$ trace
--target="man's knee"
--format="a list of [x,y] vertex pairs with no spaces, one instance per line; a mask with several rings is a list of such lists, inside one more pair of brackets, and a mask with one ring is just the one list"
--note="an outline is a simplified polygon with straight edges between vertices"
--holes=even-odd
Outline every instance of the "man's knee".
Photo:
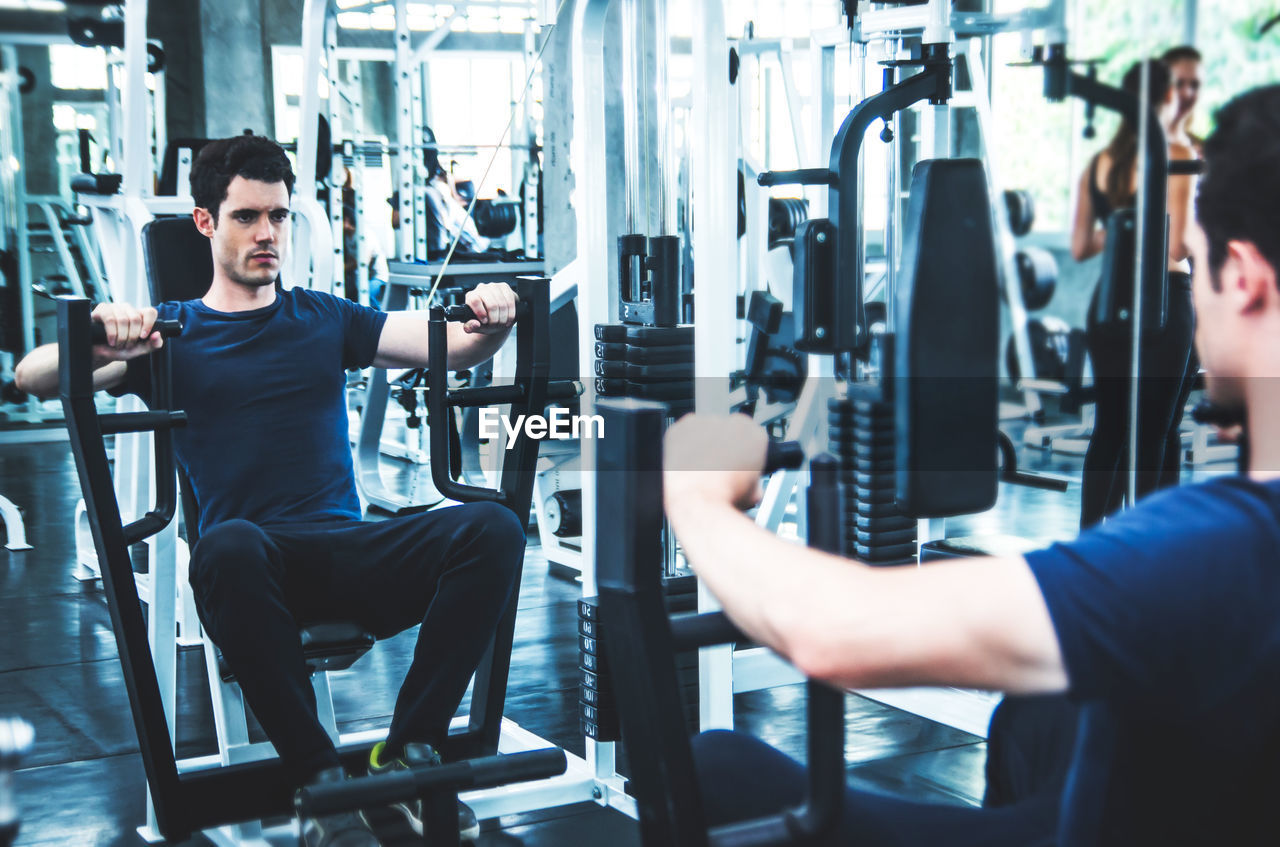
[[248,521],[236,519],[220,523],[201,536],[192,554],[189,569],[189,580],[198,597],[225,589],[234,591],[249,587],[250,582],[259,583],[266,578],[269,540],[261,528]]
[[510,509],[491,502],[480,502],[460,507],[459,511],[463,512],[458,530],[467,540],[484,546],[487,557],[498,563],[518,565],[522,558],[526,542],[525,527]]

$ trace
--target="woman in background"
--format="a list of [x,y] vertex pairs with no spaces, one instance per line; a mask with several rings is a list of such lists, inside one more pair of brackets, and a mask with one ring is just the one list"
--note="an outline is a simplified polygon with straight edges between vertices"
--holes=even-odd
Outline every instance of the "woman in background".
[[[1192,190],[1190,176],[1170,176],[1168,194],[1168,308],[1166,325],[1160,332],[1144,332],[1141,344],[1136,468],[1138,497],[1178,481],[1183,389],[1191,359],[1194,327],[1186,237]],[[1121,507],[1127,484],[1132,355],[1132,325],[1097,325],[1094,304],[1090,306],[1087,333],[1095,387],[1095,421],[1083,468],[1081,528],[1092,526]],[[1113,211],[1135,206],[1138,177],[1138,127],[1124,116],[1108,146],[1093,158],[1079,180],[1071,246],[1073,256],[1078,262],[1103,252],[1108,235],[1106,224]],[[1169,68],[1160,61],[1148,60],[1150,104],[1157,110],[1162,128],[1169,125],[1176,106]],[[1139,95],[1143,66],[1137,62],[1124,76],[1122,86],[1128,93]],[[1190,146],[1167,140],[1170,161],[1194,158]]]

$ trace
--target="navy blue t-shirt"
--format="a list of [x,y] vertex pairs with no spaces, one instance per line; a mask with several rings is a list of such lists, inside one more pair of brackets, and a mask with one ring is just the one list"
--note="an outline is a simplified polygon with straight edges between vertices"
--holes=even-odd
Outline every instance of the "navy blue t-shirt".
[[[157,307],[159,319],[180,319],[183,334],[165,342],[172,346],[174,407],[187,412],[188,426],[175,430],[175,450],[200,506],[202,531],[235,517],[261,525],[361,518],[349,442],[345,369],[371,365],[387,314],[329,294],[300,288],[278,291],[275,303],[260,309],[231,313],[215,311],[198,300],[164,303]],[[131,360],[121,393],[134,393],[150,403],[150,365],[146,356]]]
[[1164,491],[1069,543],[1026,556],[1043,594],[1060,644],[1072,696],[1083,705],[1075,759],[1063,794],[1059,847],[1150,844],[1273,844],[1280,840],[1280,482],[1259,483],[1239,476]]

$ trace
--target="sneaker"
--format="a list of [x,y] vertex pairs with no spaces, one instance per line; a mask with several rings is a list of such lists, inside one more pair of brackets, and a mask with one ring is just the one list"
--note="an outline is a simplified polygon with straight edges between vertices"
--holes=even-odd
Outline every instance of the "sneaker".
[[[381,847],[381,843],[364,818],[357,811],[301,819],[299,844],[307,847]],[[318,773],[314,782],[336,782],[344,780],[345,776],[341,768],[335,767]]]
[[[379,742],[371,749],[368,773],[372,775],[392,772],[423,765],[435,766],[443,763],[437,751],[428,744],[411,742],[406,744],[401,758],[389,761],[384,760],[385,742]],[[458,823],[460,841],[473,842],[479,837],[480,831],[479,823],[473,810],[463,802],[458,801]],[[409,825],[417,835],[423,835],[422,800],[415,799],[407,803],[396,804],[392,807],[405,816]]]

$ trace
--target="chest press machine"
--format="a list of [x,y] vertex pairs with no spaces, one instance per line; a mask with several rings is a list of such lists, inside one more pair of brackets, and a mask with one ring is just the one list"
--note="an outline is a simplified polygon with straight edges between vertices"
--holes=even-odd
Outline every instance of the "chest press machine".
[[[915,521],[985,511],[995,502],[999,480],[1052,488],[1054,483],[1018,472],[1010,444],[997,430],[999,275],[993,210],[981,161],[954,159],[922,161],[914,171],[888,333],[871,335],[862,292],[862,250],[856,177],[861,140],[872,124],[923,99],[939,104],[950,97],[951,60],[944,45],[925,45],[921,71],[854,107],[833,143],[830,167],[760,175],[761,185],[796,183],[829,187],[831,218],[809,220],[796,229],[795,307],[797,348],[834,356],[844,393],[831,406],[829,440],[834,455],[812,458],[808,503],[809,545],[881,565],[916,560]],[[661,405],[629,400],[599,402],[612,438],[600,445],[600,468],[638,468],[597,491],[597,515],[630,515],[609,523],[627,529],[596,540],[602,614],[611,622],[611,637],[600,642],[614,670],[621,735],[634,769],[633,782],[645,845],[748,845],[818,843],[838,815],[844,783],[842,699],[809,682],[810,793],[804,806],[767,818],[708,828],[696,782],[676,684],[674,651],[740,640],[741,634],[720,614],[669,619],[661,601],[661,437],[667,410]],[[1003,539],[953,539],[923,544],[922,559],[991,553],[1008,547]]]
[[[809,545],[837,554],[848,550],[847,521],[866,500],[845,498],[848,478],[890,468],[889,487],[874,490],[878,502],[894,502],[911,519],[977,512],[991,506],[997,488],[995,396],[997,369],[995,250],[982,165],[975,160],[938,160],[919,164],[913,182],[898,299],[900,334],[879,337],[884,370],[878,382],[862,381],[849,386],[858,408],[883,407],[891,437],[872,441],[877,455],[851,451],[839,460],[823,454],[810,460],[811,481],[807,494]],[[844,785],[843,695],[811,680],[808,685],[810,784],[807,803],[774,816],[707,828],[679,703],[673,654],[677,650],[711,646],[744,638],[721,613],[668,619],[659,582],[662,557],[661,439],[667,407],[629,399],[599,402],[611,437],[599,446],[600,470],[634,469],[617,475],[618,484],[598,488],[598,517],[622,530],[597,537],[597,556],[602,616],[610,621],[611,637],[602,641],[613,668],[622,737],[634,770],[632,781],[645,845],[770,845],[818,843],[839,817]],[[962,253],[971,259],[958,268],[954,257]]]
[[[99,414],[93,402],[91,348],[100,326],[92,324],[88,300],[68,297],[58,300],[60,389],[135,726],[160,833],[169,840],[181,840],[194,832],[291,813],[315,814],[424,797],[428,802],[428,831],[457,835],[455,812],[457,792],[548,778],[566,772],[566,753],[558,748],[525,750],[498,756],[517,600],[513,598],[477,671],[469,719],[440,746],[449,765],[421,772],[361,779],[295,796],[278,758],[224,761],[214,766],[177,760],[145,621],[135,587],[129,546],[162,530],[175,516],[179,496],[172,430],[185,424],[185,413],[172,409],[169,345],[151,356],[153,400],[150,412]],[[457,407],[511,403],[514,413],[541,414],[549,396],[577,389],[547,381],[549,300],[546,280],[522,278],[515,287],[522,303],[518,315],[516,379],[514,385],[447,391],[444,369],[433,369],[429,405],[442,418]],[[154,302],[200,297],[212,273],[192,272],[192,256],[209,255],[206,242],[199,253],[189,248],[199,236],[190,218],[163,218],[149,223],[142,242]],[[125,432],[153,432],[156,504],[143,518],[124,525],[106,453],[106,436]],[[521,432],[508,452],[499,489],[462,486],[447,477],[449,440],[442,430],[436,484],[444,494],[461,501],[489,500],[508,507],[523,520],[529,512],[538,443]],[[346,621],[320,621],[301,628],[307,664],[317,674],[350,666],[374,644],[372,635]],[[431,356],[444,361],[447,320],[467,320],[466,311],[433,309],[429,324]],[[367,761],[371,740],[348,744],[339,739],[339,753],[350,768]],[[198,526],[198,508],[184,484],[184,503],[189,530]],[[236,692],[229,669],[219,663],[215,667],[224,689]],[[175,322],[161,322],[157,329],[168,338],[181,332]]]

